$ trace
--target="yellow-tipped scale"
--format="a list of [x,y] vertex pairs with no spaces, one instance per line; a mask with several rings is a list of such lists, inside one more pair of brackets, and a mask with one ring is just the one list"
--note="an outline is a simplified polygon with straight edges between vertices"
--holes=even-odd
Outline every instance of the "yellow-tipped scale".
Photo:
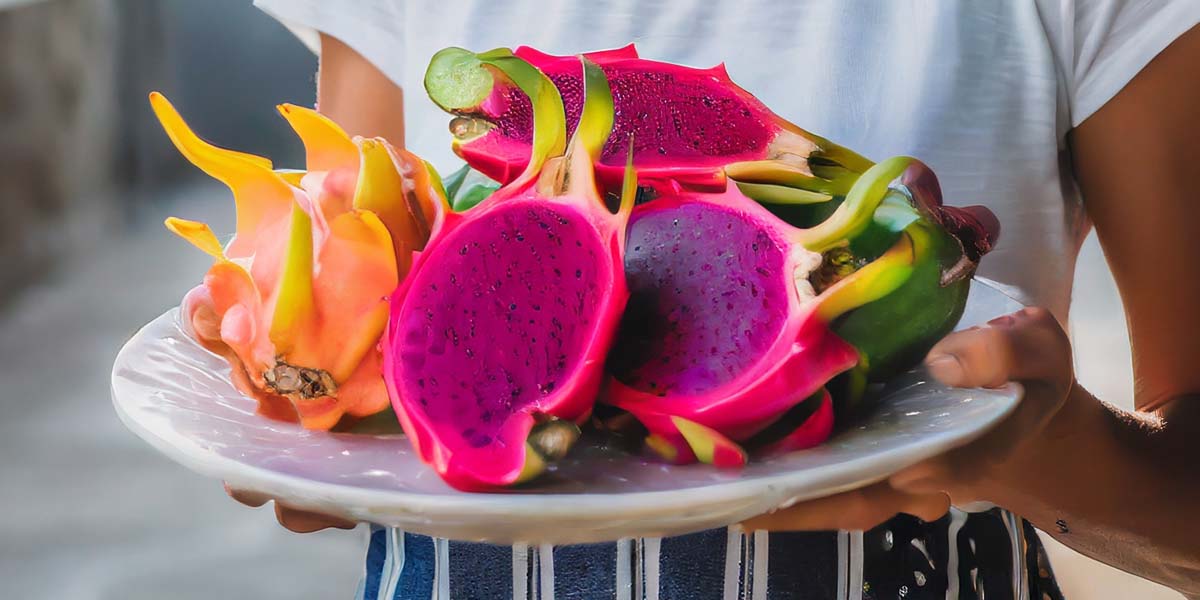
[[301,139],[306,149],[306,164],[309,171],[332,171],[338,168],[357,165],[358,151],[353,142],[343,129],[331,120],[315,110],[291,104],[281,104],[276,108]]
[[263,224],[287,213],[294,201],[294,190],[285,180],[272,170],[272,163],[267,159],[214,146],[195,135],[169,101],[159,93],[150,93],[151,106],[167,134],[180,152],[191,162],[207,174],[227,185],[233,194],[236,206],[238,235],[227,250],[228,254],[237,257],[248,255],[254,240],[245,239],[246,235],[261,228]]
[[187,220],[174,217],[170,217],[165,220],[164,224],[169,230],[220,262],[227,260],[222,246],[208,224],[200,222]]
[[831,322],[840,315],[873,301],[885,297],[900,287],[912,274],[916,258],[913,242],[908,233],[904,232],[893,246],[880,257],[833,285],[817,298],[816,316],[824,322]]
[[274,299],[274,309],[270,327],[270,338],[278,354],[288,354],[304,328],[310,327],[314,312],[313,297],[313,250],[312,219],[298,204],[293,204],[289,234],[277,293]]

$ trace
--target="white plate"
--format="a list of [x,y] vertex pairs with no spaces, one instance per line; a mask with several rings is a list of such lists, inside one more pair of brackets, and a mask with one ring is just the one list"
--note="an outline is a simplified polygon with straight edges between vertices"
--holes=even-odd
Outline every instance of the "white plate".
[[[821,447],[751,463],[740,471],[720,470],[703,465],[671,466],[650,462],[629,454],[585,444],[538,486],[505,493],[465,493],[452,490],[415,457],[403,435],[336,434],[307,431],[296,425],[268,420],[255,414],[255,402],[234,390],[224,361],[202,349],[181,330],[175,309],[150,322],[123,347],[114,364],[112,394],[117,413],[129,428],[166,455],[199,473],[226,481],[234,487],[266,493],[296,507],[453,539],[497,542],[572,543],[610,540],[626,537],[676,534],[732,524],[782,505],[860,487],[975,438],[1015,408],[1022,394],[1016,385],[997,390],[952,390],[932,382],[920,371],[909,372],[890,384],[880,409],[836,434]],[[975,281],[960,329],[1018,309],[1021,305],[991,285]]]

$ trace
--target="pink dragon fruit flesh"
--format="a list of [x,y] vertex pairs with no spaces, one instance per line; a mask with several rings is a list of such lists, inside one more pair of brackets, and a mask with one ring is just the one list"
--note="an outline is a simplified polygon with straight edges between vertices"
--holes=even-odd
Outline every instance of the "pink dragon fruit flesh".
[[[704,70],[639,58],[633,45],[622,48],[585,54],[603,69],[611,85],[617,116],[613,134],[599,156],[596,173],[608,190],[621,187],[627,140],[633,137],[633,156],[641,186],[657,187],[672,181],[688,187],[716,191],[724,189],[727,174],[751,197],[776,203],[811,203],[842,195],[871,163],[855,153],[804,130],[771,112],[763,103],[731,80],[723,65]],[[450,122],[455,151],[474,168],[501,182],[511,181],[526,169],[533,137],[533,123],[530,100],[518,87],[503,79],[487,79],[493,86],[462,84],[475,74],[461,72],[452,55],[435,55],[425,76],[425,86],[434,102],[457,117]],[[551,56],[528,47],[519,47],[514,53],[544,72],[558,88],[563,98],[569,132],[578,124],[583,104],[582,70],[576,57]]]
[[824,222],[807,229],[793,228],[731,186],[720,194],[680,191],[638,206],[631,217],[625,267],[631,298],[610,361],[611,378],[605,400],[635,416],[651,433],[646,445],[670,461],[684,463],[699,460],[725,466],[742,464],[746,456],[737,446],[750,441],[807,399],[813,398],[807,419],[773,444],[775,448],[792,449],[820,444],[832,430],[832,407],[823,386],[833,377],[859,363],[858,351],[834,333],[831,325],[838,316],[887,295],[902,285],[913,271],[914,239],[905,232],[879,257],[818,293],[808,278],[817,274],[823,252],[843,245],[867,226],[893,180],[907,168],[910,159],[898,158],[877,163],[856,181],[842,205]]
[[522,173],[468,212],[438,214],[426,247],[417,255],[411,272],[394,295],[383,345],[384,373],[396,414],[422,459],[453,487],[465,490],[488,490],[523,482],[541,473],[550,461],[562,455],[578,435],[577,425],[588,419],[604,377],[603,364],[628,297],[623,268],[623,240],[636,189],[630,185],[616,215],[606,208],[592,171],[612,128],[612,96],[602,71],[588,60],[575,59],[584,73],[582,117],[568,145],[562,101],[554,85],[529,64],[504,49],[480,54],[450,48],[438,56],[466,76],[462,84],[492,90],[493,80],[517,87],[533,101],[527,107],[535,127],[523,148],[527,154]]

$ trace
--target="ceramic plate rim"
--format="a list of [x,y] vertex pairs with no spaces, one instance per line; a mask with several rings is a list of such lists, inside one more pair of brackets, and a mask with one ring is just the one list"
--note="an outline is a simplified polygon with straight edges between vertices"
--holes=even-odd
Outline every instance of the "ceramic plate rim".
[[[868,455],[806,468],[668,490],[618,492],[446,493],[442,494],[374,488],[317,480],[239,461],[207,447],[175,429],[156,430],[153,421],[139,419],[131,400],[122,401],[123,378],[119,372],[147,335],[147,329],[165,319],[177,320],[178,308],[173,308],[143,326],[123,345],[114,362],[110,386],[113,405],[125,426],[172,460],[206,476],[279,497],[303,497],[293,505],[299,508],[340,508],[343,515],[366,520],[381,519],[409,524],[404,515],[431,517],[461,515],[466,511],[517,518],[569,516],[586,512],[590,520],[630,518],[655,519],[739,503],[752,504],[770,492],[777,506],[854,489],[886,478],[889,474],[975,439],[1016,409],[1024,393],[1016,382],[987,392],[1005,403],[987,420],[905,445],[906,452]],[[995,292],[1008,295],[985,282]],[[427,520],[430,530],[438,525]]]

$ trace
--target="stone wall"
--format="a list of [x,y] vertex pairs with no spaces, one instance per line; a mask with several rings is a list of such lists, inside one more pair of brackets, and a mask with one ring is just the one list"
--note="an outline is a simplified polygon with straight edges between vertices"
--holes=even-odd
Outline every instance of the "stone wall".
[[63,257],[80,256],[85,260],[98,243],[161,219],[159,205],[170,187],[201,174],[178,155],[149,110],[146,95],[152,89],[166,93],[202,135],[221,144],[270,157],[282,166],[302,166],[303,149],[274,108],[279,101],[312,105],[315,58],[280,25],[244,0],[0,0],[0,309],[16,290],[50,272]]
[[93,243],[117,215],[116,202],[111,198],[116,112],[115,64],[116,60],[116,13],[114,4],[100,0],[50,0],[0,10],[0,300],[51,265],[56,258],[77,247]]

